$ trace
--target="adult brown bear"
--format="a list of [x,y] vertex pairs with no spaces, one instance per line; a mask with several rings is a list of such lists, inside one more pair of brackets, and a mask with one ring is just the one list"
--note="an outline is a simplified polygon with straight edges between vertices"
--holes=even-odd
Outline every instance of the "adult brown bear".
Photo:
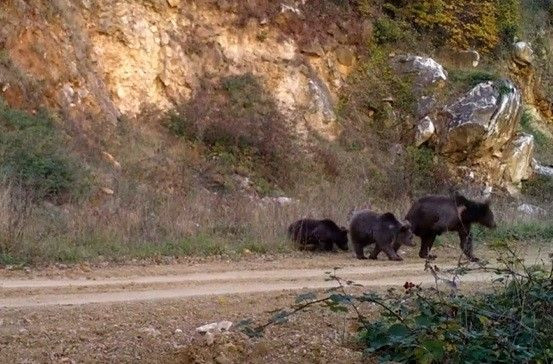
[[289,238],[298,243],[301,249],[308,250],[333,251],[335,245],[346,252],[348,249],[348,233],[347,229],[340,227],[333,221],[329,219],[318,220],[314,219],[301,219],[291,224],[288,229],[288,234]]
[[435,258],[435,256],[429,254],[436,237],[448,231],[457,231],[460,239],[460,245],[462,250],[469,260],[474,261],[479,261],[473,254],[473,244],[471,230],[472,224],[477,223],[489,228],[495,228],[496,226],[493,213],[491,209],[489,200],[483,203],[470,200],[459,194],[455,194],[453,197],[441,196],[429,196],[421,198],[413,204],[406,217],[411,224],[413,233],[421,238],[421,246],[419,254],[420,258]]
[[369,245],[374,244],[375,246],[368,258],[376,260],[378,255],[382,250],[390,260],[401,261],[402,259],[397,253],[398,249],[403,245],[414,246],[412,239],[413,236],[409,224],[401,224],[392,213],[379,214],[368,210],[362,210],[353,215],[350,226],[350,232],[352,241],[352,245],[358,259],[367,259],[364,254],[364,248]]

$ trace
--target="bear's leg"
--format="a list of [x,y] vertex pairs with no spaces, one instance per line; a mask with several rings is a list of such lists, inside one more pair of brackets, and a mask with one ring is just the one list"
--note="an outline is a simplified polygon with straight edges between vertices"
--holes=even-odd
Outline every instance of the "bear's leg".
[[363,260],[368,258],[364,256],[364,245],[359,242],[354,242],[353,244],[357,259]]
[[419,257],[426,259],[434,259],[437,257],[434,255],[429,254],[430,251],[436,238],[436,234],[427,234],[422,236],[421,237],[421,247],[419,253]]
[[402,261],[403,259],[398,255],[394,249],[390,244],[387,244],[381,247],[381,248],[384,253],[388,256],[389,260],[398,261]]
[[375,245],[374,249],[373,250],[369,256],[369,259],[376,260],[378,255],[382,250],[378,245]]
[[460,245],[463,252],[471,262],[476,262],[480,260],[474,256],[473,253],[473,240],[472,235],[470,232],[469,228],[465,229],[459,230]]
[[332,240],[324,240],[326,241],[321,241],[321,245],[322,249],[323,250],[327,252],[334,252],[334,245]]
[[316,251],[318,249],[318,245],[316,244],[308,244],[310,243],[302,245],[302,249],[300,250],[309,251]]

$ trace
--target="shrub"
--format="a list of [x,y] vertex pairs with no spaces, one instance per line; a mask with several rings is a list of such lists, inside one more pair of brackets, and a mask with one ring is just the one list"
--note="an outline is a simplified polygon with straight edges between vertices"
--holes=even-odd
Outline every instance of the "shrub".
[[36,115],[29,115],[23,112],[10,108],[0,101],[0,172],[6,183],[21,186],[30,193],[38,200],[45,199],[56,201],[62,198],[80,197],[86,190],[88,185],[86,172],[68,152],[64,145],[65,140],[59,135],[54,127],[52,118],[42,110]]
[[[536,147],[536,153],[537,157],[541,163],[549,164],[553,162],[553,141],[550,135],[546,134],[547,129],[542,130],[539,126],[538,122],[534,119],[531,113],[526,110],[523,114],[521,118],[521,123],[520,123],[522,131],[533,135]],[[546,128],[546,125],[541,127]]]
[[191,141],[199,142],[207,147],[207,157],[219,162],[219,168],[239,170],[274,183],[289,184],[293,158],[293,136],[270,94],[266,92],[257,78],[250,73],[222,78],[217,84],[207,85],[191,100],[167,116],[166,127],[175,135]]
[[[348,287],[355,286],[353,282],[343,281],[333,273],[329,273],[329,280],[334,280],[338,285],[320,298],[313,292],[301,293],[292,309],[278,310],[266,324],[254,326],[251,321],[244,321],[239,325],[245,333],[251,336],[260,336],[269,325],[285,323],[295,313],[315,305],[321,305],[334,312],[352,312],[357,316],[359,323],[359,340],[367,357],[376,357],[379,362],[420,363],[503,363],[511,362],[524,363],[549,363],[553,358],[553,287],[553,270],[545,265],[528,267],[510,249],[507,254],[499,258],[500,267],[483,266],[471,269],[461,264],[449,272],[453,279],[428,262],[426,267],[436,278],[436,288],[423,288],[407,281],[402,291],[391,289],[384,295],[361,289],[361,293],[349,293]],[[456,278],[471,271],[482,272],[496,277],[488,291],[464,296],[457,287]],[[368,303],[381,308],[379,317],[370,319],[362,314],[361,305]],[[437,284],[444,280],[451,289],[442,291]]]
[[531,179],[523,183],[522,192],[525,196],[532,198],[541,203],[549,203],[553,202],[553,178],[546,176],[536,176]]
[[512,266],[513,262],[506,262],[506,269],[491,269],[500,276],[495,289],[490,293],[467,296],[459,294],[450,295],[433,289],[425,289],[407,284],[405,292],[401,293],[392,292],[385,298],[369,293],[358,298],[362,301],[378,302],[387,308],[379,319],[366,323],[361,331],[360,337],[366,348],[366,353],[375,355],[385,361],[430,363],[447,361],[454,363],[476,362],[482,363],[529,362],[549,362],[553,357],[553,344],[550,339],[553,334],[551,312],[553,308],[553,286],[552,275],[542,267],[520,273]]
[[411,186],[411,190],[414,196],[419,196],[428,193],[435,193],[443,188],[443,184],[447,179],[443,171],[445,163],[441,163],[437,154],[430,148],[424,146],[418,147],[410,146],[407,147],[406,174],[409,178]]
[[505,48],[510,49],[511,45],[516,37],[521,35],[522,9],[521,0],[497,0],[497,9],[498,15],[497,20],[499,29],[500,37],[502,44]]
[[371,142],[366,134],[383,133],[390,142],[396,142],[398,135],[391,139],[392,128],[388,128],[384,125],[390,122],[389,108],[384,98],[389,97],[394,97],[394,109],[398,110],[400,119],[395,121],[400,124],[410,115],[414,113],[415,97],[412,91],[412,81],[410,77],[399,75],[392,67],[389,61],[389,48],[380,46],[373,46],[368,51],[368,55],[359,68],[350,78],[348,87],[344,92],[345,97],[340,100],[339,111],[339,120],[346,127],[342,136],[343,141],[353,145],[354,149],[361,149]]
[[376,42],[380,44],[391,43],[397,42],[403,38],[406,31],[406,25],[400,22],[386,17],[381,18],[376,20],[374,26],[374,35]]
[[469,0],[440,0],[436,1],[422,0],[409,1],[401,0],[386,1],[387,8],[392,10],[396,17],[412,23],[422,32],[427,34],[433,38],[436,45],[440,46],[445,45],[459,49],[466,49],[475,48],[485,52],[495,51],[500,45],[510,46],[515,35],[521,35],[521,0],[485,0],[481,1]]

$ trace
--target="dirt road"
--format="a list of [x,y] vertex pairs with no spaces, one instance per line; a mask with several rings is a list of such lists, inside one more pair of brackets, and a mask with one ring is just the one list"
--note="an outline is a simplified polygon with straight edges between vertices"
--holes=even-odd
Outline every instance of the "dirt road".
[[[130,363],[142,362],[149,363],[167,362],[186,363],[355,363],[362,362],[361,353],[355,345],[357,322],[353,315],[333,313],[321,308],[303,312],[286,324],[270,327],[263,338],[252,341],[234,329],[227,335],[218,336],[212,345],[206,345],[205,338],[195,332],[196,327],[215,321],[229,320],[235,323],[246,318],[261,322],[271,317],[271,311],[288,307],[294,303],[298,293],[332,286],[336,283],[324,279],[338,266],[337,275],[375,289],[384,286],[402,285],[406,282],[434,284],[432,276],[424,270],[424,262],[415,256],[416,251],[405,251],[405,262],[373,261],[357,261],[349,253],[314,255],[301,253],[283,256],[267,256],[253,255],[244,257],[176,260],[169,264],[154,265],[137,262],[129,265],[78,265],[71,267],[52,267],[36,270],[0,270],[0,356],[2,362],[19,363],[107,362]],[[437,249],[440,259],[435,263],[442,269],[456,264],[459,255],[455,248]],[[488,281],[490,277],[484,274],[462,276],[460,288],[481,289],[474,282]],[[362,307],[366,315],[377,314],[376,308],[370,305]],[[536,256],[528,256],[530,264],[540,259]],[[480,256],[484,258],[487,253],[483,251]]]
[[[126,272],[124,267],[111,271],[112,277],[104,277],[101,270],[83,275],[75,274],[71,277],[46,278],[42,277],[26,278],[10,278],[0,279],[0,308],[15,307],[29,307],[59,305],[80,305],[84,304],[145,301],[234,294],[243,294],[305,289],[320,289],[335,286],[336,282],[328,281],[328,273],[341,266],[346,267],[335,272],[337,276],[369,287],[403,285],[406,281],[425,284],[434,283],[434,278],[425,270],[422,260],[411,259],[401,263],[387,261],[369,262],[352,261],[347,254],[329,255],[314,263],[314,267],[300,269],[292,267],[309,265],[300,260],[291,258],[280,259],[277,264],[226,262],[198,265],[193,269],[177,265],[166,267],[165,271],[145,268],[140,272]],[[462,282],[484,281],[490,277],[486,274],[471,274],[461,278]],[[455,259],[447,258],[437,263],[442,269],[454,266]]]
[[[336,282],[325,280],[327,270],[307,269],[295,270],[254,271],[250,270],[213,273],[166,276],[153,276],[125,279],[106,279],[94,281],[80,280],[6,280],[0,283],[2,290],[8,291],[0,301],[0,307],[19,307],[61,305],[76,305],[94,303],[103,303],[158,300],[202,296],[255,293],[288,290],[329,288],[336,286]],[[421,270],[421,264],[411,264],[398,267],[391,267],[385,270],[370,267],[345,269],[336,272],[341,277],[366,286],[382,286],[401,285],[408,281],[427,284],[434,282],[433,277]],[[487,275],[474,274],[462,278],[467,282],[487,280]],[[11,297],[6,297],[11,289],[19,293]],[[90,289],[85,293],[78,293],[84,289]],[[56,293],[44,293],[53,289]]]

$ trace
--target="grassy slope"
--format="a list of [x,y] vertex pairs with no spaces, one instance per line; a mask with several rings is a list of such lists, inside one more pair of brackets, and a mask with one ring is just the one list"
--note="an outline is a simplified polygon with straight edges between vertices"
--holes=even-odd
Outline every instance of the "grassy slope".
[[[374,37],[370,45],[360,48],[360,65],[341,95],[337,110],[344,132],[338,143],[330,143],[314,138],[300,147],[292,137],[280,138],[282,117],[265,90],[250,75],[224,79],[182,106],[179,113],[141,123],[122,122],[115,134],[101,142],[117,149],[123,169],[114,172],[104,161],[83,155],[93,151],[81,150],[69,155],[87,161],[91,171],[89,177],[67,164],[68,171],[59,173],[60,188],[26,206],[14,191],[13,184],[5,185],[0,200],[5,213],[0,264],[35,263],[54,261],[73,262],[98,259],[121,260],[146,257],[215,254],[239,254],[244,251],[262,252],[283,251],[291,248],[284,235],[288,223],[301,216],[327,216],[345,225],[349,210],[370,204],[379,210],[390,210],[402,217],[413,198],[431,192],[446,192],[450,186],[439,159],[429,148],[408,148],[396,158],[389,149],[406,140],[405,130],[410,128],[414,104],[409,78],[400,78],[389,68],[388,59],[389,52],[412,51],[433,54],[440,50],[436,40],[441,24],[439,19],[430,17],[415,27],[411,16],[392,12],[371,1],[359,1],[360,7],[339,2],[331,3],[320,0],[318,11],[327,11],[335,16],[343,13],[350,17],[374,19]],[[501,217],[502,227],[494,232],[479,232],[478,237],[492,245],[502,240],[528,241],[551,241],[551,228],[540,220],[509,224],[516,215],[509,203],[496,209],[511,212]],[[445,97],[453,97],[481,81],[499,77],[503,69],[501,47],[495,52],[486,53],[482,68],[474,70],[449,67],[451,84]],[[250,197],[284,194],[300,199],[298,203],[283,207],[251,201]],[[206,131],[196,128],[202,121],[197,109],[205,104],[211,105],[215,99],[218,104],[208,118],[222,121]],[[54,135],[45,155],[57,155],[56,144],[63,144],[54,136],[64,130],[64,121],[55,118],[48,130]],[[260,138],[250,138],[250,134],[240,134],[241,126],[229,123],[238,121],[246,126],[263,119],[271,122],[259,130]],[[39,151],[30,157],[37,159],[26,164],[36,176],[52,176],[51,171],[42,171],[44,151]],[[12,128],[15,114],[21,120],[21,113],[4,108],[0,117],[5,128]],[[114,198],[99,191],[105,181],[112,181],[117,192]],[[388,112],[382,95],[395,95],[394,113]],[[538,153],[548,153],[550,143],[538,137]],[[22,149],[34,139],[23,134]],[[496,36],[492,33],[483,32],[487,44]],[[84,182],[93,184],[89,192],[79,187]],[[30,116],[30,124],[40,122],[39,116]],[[246,177],[253,182],[246,188],[241,187]],[[69,132],[68,139],[78,140],[77,136]]]

